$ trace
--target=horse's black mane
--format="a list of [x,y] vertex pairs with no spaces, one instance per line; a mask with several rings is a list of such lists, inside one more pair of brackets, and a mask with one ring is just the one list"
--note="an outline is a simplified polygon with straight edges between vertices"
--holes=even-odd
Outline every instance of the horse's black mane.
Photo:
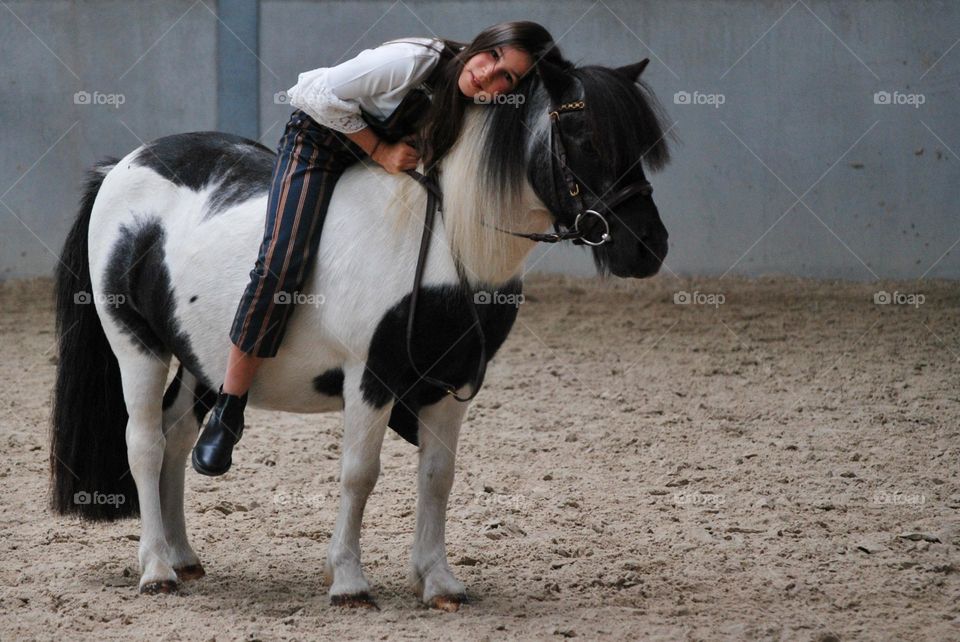
[[528,121],[528,114],[540,83],[536,74],[531,73],[521,79],[513,94],[524,99],[517,105],[496,105],[486,110],[486,129],[487,135],[480,164],[484,170],[480,180],[490,186],[495,186],[513,196],[520,193],[525,177],[527,160],[524,142],[532,135]]
[[598,66],[587,66],[574,70],[574,76],[581,81],[588,106],[586,112],[590,128],[594,135],[594,145],[604,163],[610,163],[606,169],[612,172],[622,172],[642,157],[648,167],[652,170],[659,170],[669,162],[669,153],[663,126],[662,109],[649,86],[641,81],[630,83],[612,69]]
[[[635,164],[632,174],[641,166],[636,162],[642,158],[649,169],[658,170],[669,162],[669,152],[664,128],[663,110],[649,87],[641,81],[631,82],[611,69],[599,66],[577,67],[571,64],[564,71],[580,82],[587,105],[585,112],[593,138],[593,144],[602,163],[605,174],[619,177]],[[532,136],[530,110],[535,109],[545,112],[550,108],[538,74],[527,74],[513,93],[523,96],[523,102],[519,106],[499,105],[489,109],[487,116],[487,138],[481,162],[486,180],[513,194],[520,193],[526,167],[526,141]]]

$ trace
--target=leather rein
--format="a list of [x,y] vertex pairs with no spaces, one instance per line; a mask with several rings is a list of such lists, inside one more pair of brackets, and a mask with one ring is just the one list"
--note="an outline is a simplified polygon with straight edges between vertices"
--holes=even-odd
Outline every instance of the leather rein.
[[[571,228],[553,233],[525,233],[496,228],[500,231],[536,242],[554,243],[569,240],[576,244],[598,246],[612,241],[609,224],[602,214],[595,209],[585,209],[579,184],[567,163],[567,155],[563,142],[559,116],[563,113],[585,109],[585,100],[562,104],[549,112],[552,130],[551,143],[553,154],[559,160],[560,170],[570,196],[574,199],[578,212]],[[485,335],[474,302],[467,301],[476,329],[480,342],[480,358],[477,371],[471,384],[472,392],[468,397],[460,397],[453,385],[427,374],[432,367],[422,374],[416,366],[412,352],[412,341],[418,295],[421,285],[436,213],[442,213],[442,192],[434,176],[426,176],[412,169],[405,172],[420,183],[427,191],[427,200],[422,237],[415,272],[413,288],[410,298],[406,330],[406,350],[409,363],[419,378],[442,389],[458,401],[467,402],[475,397],[482,385],[486,369]],[[649,182],[641,178],[616,192],[602,204],[608,211],[636,194],[652,194],[652,187]],[[588,239],[581,228],[581,223],[591,216],[599,220],[603,230],[600,239],[596,241]]]

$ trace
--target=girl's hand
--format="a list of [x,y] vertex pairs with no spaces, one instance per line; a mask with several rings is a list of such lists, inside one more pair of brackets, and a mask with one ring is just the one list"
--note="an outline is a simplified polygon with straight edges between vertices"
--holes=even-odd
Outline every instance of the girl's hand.
[[419,154],[417,150],[405,142],[401,141],[393,144],[387,143],[382,143],[375,149],[371,158],[383,167],[389,174],[396,174],[404,171],[408,169],[416,169],[419,159]]

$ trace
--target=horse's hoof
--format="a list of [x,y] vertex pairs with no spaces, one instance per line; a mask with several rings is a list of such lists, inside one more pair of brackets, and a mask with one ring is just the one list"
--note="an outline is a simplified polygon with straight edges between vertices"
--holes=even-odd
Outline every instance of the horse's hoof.
[[163,580],[161,581],[150,582],[140,587],[140,593],[146,595],[169,594],[173,594],[177,592],[178,588],[177,582],[173,580]]
[[350,595],[333,595],[330,599],[332,606],[351,608],[364,608],[374,610],[380,610],[378,605],[373,599],[370,594],[366,592]]
[[187,581],[199,579],[205,576],[205,571],[201,564],[198,563],[177,568],[174,569],[180,581]]
[[452,613],[457,612],[462,604],[467,603],[467,596],[464,594],[456,595],[443,595],[437,596],[431,599],[429,605],[432,608]]

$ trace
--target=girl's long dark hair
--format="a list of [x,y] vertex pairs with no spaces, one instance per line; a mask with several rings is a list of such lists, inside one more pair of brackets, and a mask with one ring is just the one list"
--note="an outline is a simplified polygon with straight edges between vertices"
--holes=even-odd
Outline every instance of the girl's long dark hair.
[[511,21],[496,24],[484,29],[469,43],[440,38],[443,45],[439,62],[425,82],[433,94],[429,110],[421,122],[418,133],[421,146],[421,159],[427,173],[431,172],[447,153],[456,141],[461,131],[466,105],[472,101],[459,91],[458,80],[465,63],[474,55],[502,46],[513,46],[528,53],[533,59],[534,65],[518,82],[515,91],[528,81],[537,64],[544,62],[566,68],[570,65],[562,56],[549,31],[539,24],[531,21]]

